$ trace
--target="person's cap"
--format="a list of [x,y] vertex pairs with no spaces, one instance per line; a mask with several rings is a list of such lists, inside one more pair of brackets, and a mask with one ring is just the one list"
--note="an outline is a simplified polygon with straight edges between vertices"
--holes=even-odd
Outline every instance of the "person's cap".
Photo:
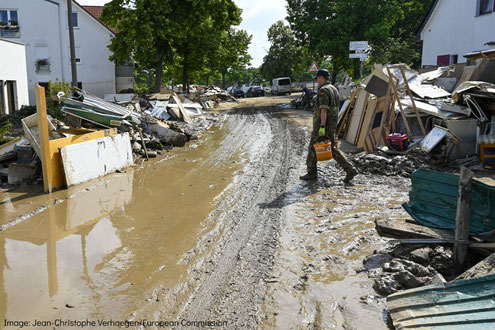
[[329,79],[330,75],[329,71],[325,69],[319,69],[316,75],[313,79],[317,79],[317,77],[321,76],[327,79]]

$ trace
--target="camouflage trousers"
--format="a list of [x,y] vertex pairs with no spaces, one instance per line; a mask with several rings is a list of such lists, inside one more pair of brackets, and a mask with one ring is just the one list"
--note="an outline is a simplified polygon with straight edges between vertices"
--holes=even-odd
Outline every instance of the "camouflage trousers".
[[[314,144],[318,141],[318,135],[313,134],[311,137],[308,148],[307,165],[307,172],[310,174],[317,174],[317,157],[316,152],[314,148]],[[342,169],[347,173],[355,167],[347,160],[347,159],[343,152],[338,149],[335,144],[333,139],[331,139],[332,143],[332,152],[333,158]]]

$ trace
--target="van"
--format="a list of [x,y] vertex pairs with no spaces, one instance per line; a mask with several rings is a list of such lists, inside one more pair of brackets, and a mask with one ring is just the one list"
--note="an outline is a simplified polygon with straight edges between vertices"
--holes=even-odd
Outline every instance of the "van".
[[291,95],[291,91],[292,83],[290,77],[282,77],[280,78],[276,78],[272,80],[272,84],[271,89],[273,95],[287,94]]

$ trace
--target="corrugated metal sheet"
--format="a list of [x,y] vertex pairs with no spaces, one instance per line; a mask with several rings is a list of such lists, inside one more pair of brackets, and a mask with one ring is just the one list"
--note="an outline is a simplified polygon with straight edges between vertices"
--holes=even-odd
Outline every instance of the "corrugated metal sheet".
[[399,329],[495,329],[495,274],[483,277],[437,284],[408,290],[390,295],[387,299],[387,302],[394,326]]
[[[454,230],[457,206],[459,177],[453,174],[434,171],[423,169],[419,169],[411,175],[412,188],[409,193],[410,201],[402,205],[410,215],[419,223],[425,226],[444,229]],[[474,235],[495,229],[495,188],[474,180],[473,182],[470,230],[470,234]]]

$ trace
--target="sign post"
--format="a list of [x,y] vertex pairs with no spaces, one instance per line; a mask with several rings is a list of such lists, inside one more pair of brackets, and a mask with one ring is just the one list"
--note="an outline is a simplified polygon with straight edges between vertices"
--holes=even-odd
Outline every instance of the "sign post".
[[353,53],[349,54],[349,58],[359,58],[361,63],[361,65],[360,76],[362,80],[363,72],[363,62],[368,58],[368,54],[364,53],[369,49],[369,46],[368,41],[351,41],[349,45],[349,50],[351,51],[355,51],[355,53]]
[[[316,62],[317,61],[313,61],[312,65],[311,66],[307,72],[310,72],[315,73],[319,71],[319,68]],[[313,92],[315,88],[315,81],[313,78]]]

